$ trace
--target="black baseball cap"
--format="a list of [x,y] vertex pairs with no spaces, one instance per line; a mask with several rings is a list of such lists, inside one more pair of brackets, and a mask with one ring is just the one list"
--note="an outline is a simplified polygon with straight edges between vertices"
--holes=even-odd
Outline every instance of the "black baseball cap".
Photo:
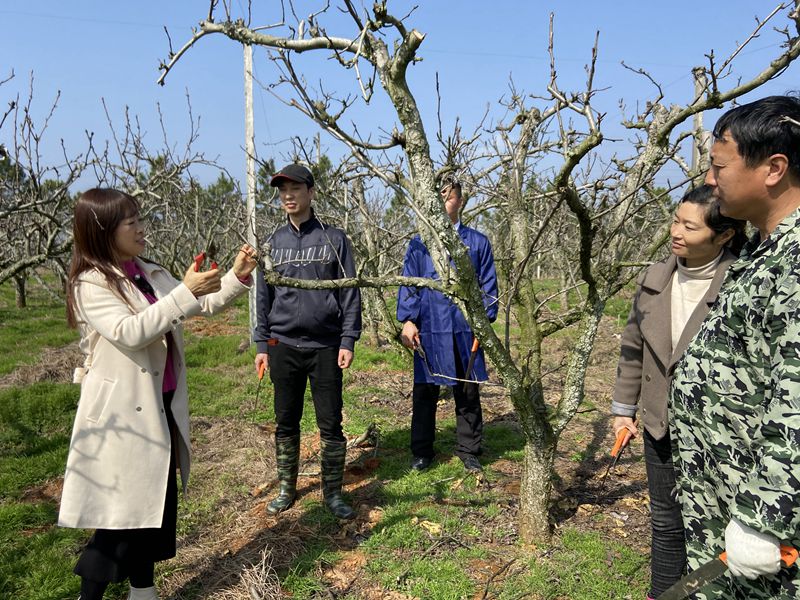
[[279,187],[281,179],[288,179],[292,181],[305,184],[310,188],[314,187],[314,179],[310,170],[303,166],[298,164],[290,164],[285,166],[277,173],[273,175],[270,181],[270,185],[273,187]]

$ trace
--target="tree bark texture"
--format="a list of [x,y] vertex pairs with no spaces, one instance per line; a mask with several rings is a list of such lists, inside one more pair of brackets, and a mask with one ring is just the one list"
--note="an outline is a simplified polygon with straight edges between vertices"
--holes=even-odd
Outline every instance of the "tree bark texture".
[[528,439],[525,444],[520,491],[519,531],[520,539],[527,543],[531,543],[545,546],[550,543],[552,532],[549,517],[549,506],[552,489],[553,466],[557,440],[553,437],[544,435]]

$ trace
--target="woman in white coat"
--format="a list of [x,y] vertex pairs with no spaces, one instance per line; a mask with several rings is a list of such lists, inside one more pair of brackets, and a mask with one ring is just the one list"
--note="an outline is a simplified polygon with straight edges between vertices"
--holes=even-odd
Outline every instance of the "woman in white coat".
[[197,314],[212,314],[223,309],[250,286],[252,270],[256,267],[255,252],[248,244],[242,247],[231,270],[222,276],[217,269],[196,272],[193,263],[179,283],[161,266],[138,257],[145,249],[144,229],[135,197],[113,189],[92,189],[80,195],[74,210],[74,247],[67,288],[67,314],[69,325],[79,328],[85,366],[76,370],[75,381],[82,386],[68,456],[59,516],[60,526],[96,529],[79,559],[74,572],[81,576],[81,600],[101,599],[109,583],[130,579],[130,599],[157,600],[153,579],[154,563],[174,556],[176,543],[177,491],[175,468],[179,467],[184,490],[189,476],[190,448],[188,401],[182,334],[184,320]]

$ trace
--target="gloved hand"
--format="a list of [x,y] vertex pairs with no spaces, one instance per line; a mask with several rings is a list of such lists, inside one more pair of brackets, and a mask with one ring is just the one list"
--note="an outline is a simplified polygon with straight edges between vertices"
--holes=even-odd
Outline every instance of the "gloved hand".
[[777,573],[781,569],[780,544],[778,539],[771,535],[759,532],[745,525],[736,519],[732,517],[725,531],[725,545],[728,568],[734,576],[755,580],[758,576]]

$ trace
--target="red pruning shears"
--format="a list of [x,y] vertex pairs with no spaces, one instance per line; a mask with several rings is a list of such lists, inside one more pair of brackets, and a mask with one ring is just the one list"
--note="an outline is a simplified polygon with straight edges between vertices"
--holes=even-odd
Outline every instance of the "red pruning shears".
[[214,260],[216,256],[216,246],[213,240],[209,246],[209,247],[207,252],[202,252],[194,257],[194,271],[197,272],[199,271],[207,256],[211,259],[211,269],[217,269],[219,264]]

